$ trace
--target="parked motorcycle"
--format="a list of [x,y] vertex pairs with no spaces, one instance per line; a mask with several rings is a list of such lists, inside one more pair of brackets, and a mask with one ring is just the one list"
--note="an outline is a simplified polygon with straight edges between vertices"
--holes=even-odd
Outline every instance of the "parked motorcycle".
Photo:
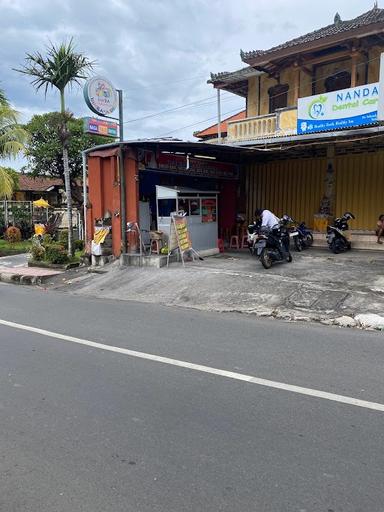
[[298,234],[293,238],[295,249],[299,252],[312,246],[313,242],[313,237],[312,233],[308,227],[307,227],[304,222],[298,223],[294,226],[294,231]]
[[247,230],[247,239],[248,247],[252,255],[255,255],[256,247],[255,249],[255,244],[261,225],[261,221],[258,221],[248,225]]
[[271,268],[272,264],[276,262],[284,262],[282,261],[292,262],[292,257],[290,251],[290,242],[288,229],[284,225],[280,224],[271,229],[265,228],[261,228],[257,233],[256,239],[254,244],[253,253],[258,256],[264,268],[267,269]]
[[347,232],[349,229],[348,222],[356,217],[350,212],[345,212],[343,216],[335,219],[333,225],[327,227],[327,233],[326,237],[329,248],[333,253],[337,254],[351,249],[351,243],[347,236]]

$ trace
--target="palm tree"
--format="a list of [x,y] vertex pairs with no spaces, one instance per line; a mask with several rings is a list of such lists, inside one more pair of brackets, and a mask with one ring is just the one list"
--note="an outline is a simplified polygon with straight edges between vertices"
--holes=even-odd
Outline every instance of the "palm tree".
[[[0,89],[0,158],[7,158],[14,157],[24,149],[24,145],[28,138],[28,133],[18,123],[18,112],[12,108],[7,99],[3,90]],[[0,199],[4,198],[8,199],[12,196],[15,186],[15,182],[14,177],[10,174],[6,168],[0,166]]]
[[9,199],[12,197],[14,190],[15,183],[12,177],[7,171],[4,167],[0,167],[0,199]]
[[26,59],[26,64],[18,71],[29,76],[33,77],[32,84],[37,90],[43,89],[46,95],[49,88],[54,88],[58,89],[60,94],[61,120],[59,127],[59,137],[62,144],[63,152],[63,161],[65,188],[67,199],[68,229],[68,252],[69,256],[73,255],[72,199],[71,188],[70,173],[68,159],[68,154],[69,132],[67,128],[67,122],[69,114],[65,108],[65,90],[67,86],[71,87],[76,84],[80,84],[80,81],[87,78],[87,74],[92,68],[94,63],[87,58],[82,53],[76,53],[72,38],[68,43],[61,43],[58,47],[51,43],[47,50],[47,54],[45,58],[41,53],[27,54]]

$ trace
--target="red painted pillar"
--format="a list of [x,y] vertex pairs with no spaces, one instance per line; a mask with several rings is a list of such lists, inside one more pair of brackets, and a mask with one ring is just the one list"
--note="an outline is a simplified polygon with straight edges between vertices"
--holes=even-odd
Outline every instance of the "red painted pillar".
[[[124,163],[126,187],[126,222],[139,222],[139,178],[137,158],[137,150],[129,148],[124,151]],[[129,233],[127,235],[127,242],[130,251],[134,251],[138,246],[137,236]]]

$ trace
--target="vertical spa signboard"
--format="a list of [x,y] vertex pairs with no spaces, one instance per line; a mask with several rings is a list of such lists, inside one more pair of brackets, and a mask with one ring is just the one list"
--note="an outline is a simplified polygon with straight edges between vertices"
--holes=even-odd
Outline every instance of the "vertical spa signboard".
[[297,133],[302,134],[325,131],[351,128],[361,126],[369,125],[377,122],[379,95],[379,83],[374,83],[356,87],[298,99],[298,110]]

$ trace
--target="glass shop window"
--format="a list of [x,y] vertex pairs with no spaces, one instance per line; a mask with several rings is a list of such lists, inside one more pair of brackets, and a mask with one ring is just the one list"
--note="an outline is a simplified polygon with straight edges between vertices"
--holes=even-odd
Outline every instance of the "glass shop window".
[[158,202],[158,213],[159,217],[170,217],[171,212],[175,212],[176,210],[176,199],[159,199]]
[[192,198],[188,201],[190,201],[190,215],[199,215],[201,214],[200,209],[200,199],[198,198]]
[[182,210],[187,214],[185,215],[189,215],[189,200],[184,198],[179,198],[178,201],[178,210]]

